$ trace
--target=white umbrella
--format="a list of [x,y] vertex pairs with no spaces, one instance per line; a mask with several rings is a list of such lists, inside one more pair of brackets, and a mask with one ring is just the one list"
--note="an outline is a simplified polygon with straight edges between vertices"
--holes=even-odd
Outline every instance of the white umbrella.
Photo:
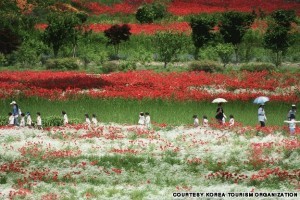
[[261,97],[257,97],[254,101],[253,103],[258,104],[263,104],[268,101],[269,101],[269,98],[265,96],[259,96]]
[[227,102],[227,100],[223,98],[217,98],[213,100],[212,103],[223,103]]

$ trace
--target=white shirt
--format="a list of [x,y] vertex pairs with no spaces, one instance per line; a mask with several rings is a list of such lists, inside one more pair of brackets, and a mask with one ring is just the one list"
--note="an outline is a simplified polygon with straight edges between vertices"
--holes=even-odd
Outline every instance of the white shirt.
[[32,125],[32,120],[30,115],[27,116],[27,120],[26,124],[30,126]]
[[91,124],[91,122],[89,118],[86,118],[86,124],[89,125]]
[[208,119],[203,119],[203,125],[204,127],[208,127]]
[[63,123],[64,125],[68,124],[68,119],[67,114],[64,114],[63,117]]
[[263,121],[263,122],[267,119],[265,113],[265,112],[263,108],[259,108],[258,111],[258,121]]
[[92,122],[95,127],[96,126],[97,126],[98,121],[97,120],[94,116],[92,119]]
[[9,125],[14,125],[14,116],[12,115],[10,116],[9,117]]
[[199,120],[200,119],[196,118],[194,120],[194,126],[197,127],[199,126]]
[[230,118],[229,122],[229,126],[233,126],[235,122],[234,118]]
[[145,124],[147,125],[151,123],[151,119],[149,115],[145,117]]
[[140,125],[144,125],[145,123],[145,116],[143,116],[139,115],[139,119],[138,124]]
[[25,125],[25,117],[21,117],[20,126],[24,127]]
[[42,126],[42,121],[41,116],[38,116],[37,119],[37,124],[38,126]]

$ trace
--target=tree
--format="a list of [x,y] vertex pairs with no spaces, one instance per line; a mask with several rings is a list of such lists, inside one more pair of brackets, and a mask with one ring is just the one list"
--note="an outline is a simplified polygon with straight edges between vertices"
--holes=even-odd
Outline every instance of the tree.
[[216,47],[216,51],[222,62],[224,67],[226,67],[226,65],[230,62],[232,54],[234,53],[234,46],[233,48],[232,44],[218,44]]
[[120,44],[123,41],[127,41],[131,38],[130,37],[131,34],[129,25],[125,24],[123,25],[114,25],[112,26],[108,29],[104,31],[104,35],[109,39],[108,44],[109,45],[113,45],[114,47],[115,55],[117,55],[119,50]]
[[250,27],[254,20],[255,16],[252,14],[233,11],[229,11],[231,12],[226,12],[222,14],[219,26],[220,34],[221,34],[223,38],[225,43],[230,43],[234,46],[236,58],[236,62],[238,62],[238,45],[241,43],[242,39],[246,32]]
[[199,49],[201,48],[211,40],[214,36],[213,29],[216,24],[216,22],[214,18],[207,15],[203,15],[196,17],[192,17],[191,22],[190,20],[190,25],[192,29],[192,40],[195,47],[195,49],[194,56],[197,61],[198,59]]
[[158,3],[154,3],[150,4],[145,4],[138,8],[138,9],[135,16],[136,16],[136,19],[141,23],[152,23],[154,20],[161,19],[165,16],[167,12],[166,9],[165,5]]
[[159,32],[155,34],[154,39],[154,44],[157,50],[158,55],[160,61],[164,62],[164,67],[166,67],[168,63],[178,56],[179,53],[183,51],[184,48],[185,50],[186,44],[186,39],[183,34],[184,33],[178,33],[169,31],[167,32]]
[[78,27],[82,22],[77,16],[76,14],[72,13],[68,13],[54,12],[49,15],[47,21],[48,19],[48,26],[45,30],[43,36],[43,40],[49,47],[53,49],[54,56],[57,57],[60,48],[64,45],[69,43],[73,45],[73,47],[76,46],[79,32]]
[[293,41],[293,35],[294,34],[290,33],[291,27],[291,23],[296,21],[296,15],[294,11],[286,10],[278,10],[276,11],[275,11],[271,14],[272,20],[269,24],[268,28],[264,36],[264,47],[271,50],[275,53],[276,56],[275,61],[275,65],[278,66],[281,64],[283,55],[291,45]]

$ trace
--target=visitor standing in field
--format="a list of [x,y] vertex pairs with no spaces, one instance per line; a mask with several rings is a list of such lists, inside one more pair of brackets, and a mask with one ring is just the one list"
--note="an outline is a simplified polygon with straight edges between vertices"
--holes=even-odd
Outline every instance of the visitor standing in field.
[[215,119],[216,118],[220,124],[223,124],[224,112],[222,105],[222,103],[219,103],[218,106],[216,113]]
[[262,104],[259,106],[258,113],[258,120],[260,123],[261,127],[265,127],[265,122],[267,119],[264,108],[264,104]]
[[209,123],[206,115],[204,115],[203,118],[202,123],[203,127],[208,127],[209,125]]
[[98,125],[98,121],[96,115],[94,114],[92,114],[92,121],[91,119],[93,127],[96,127]]
[[291,114],[290,117],[290,119],[288,123],[289,123],[289,128],[291,136],[292,135],[295,133],[296,125],[295,115],[293,114]]
[[141,112],[139,113],[139,117],[138,124],[141,125],[145,125],[145,117],[143,112]]
[[229,123],[230,128],[231,127],[234,126],[235,120],[234,121],[234,116],[232,114],[228,117],[230,118]]
[[37,112],[37,127],[38,129],[42,129],[42,122],[41,113],[39,112]]
[[32,120],[29,112],[26,113],[27,118],[26,120],[26,124],[30,129],[32,125]]
[[63,125],[65,126],[69,123],[67,113],[64,111],[62,111],[63,119]]
[[151,120],[150,115],[147,111],[145,114],[145,124],[147,129],[150,129],[151,127]]
[[294,103],[291,108],[291,110],[289,110],[287,117],[288,120],[291,121],[291,117],[293,114],[295,119],[296,117],[296,106]]
[[91,124],[91,122],[88,114],[85,114],[85,121],[86,125],[88,125],[89,128]]
[[25,115],[23,112],[21,115],[20,127],[25,127]]
[[20,113],[18,112],[20,112],[18,104],[14,101],[13,101],[9,104],[12,105],[12,113],[14,117],[14,124],[15,126],[19,126],[18,118]]
[[10,126],[14,126],[14,117],[12,113],[10,113],[12,112],[8,113],[8,125]]
[[193,115],[194,123],[193,122],[194,127],[198,127],[199,125],[199,120],[197,115]]

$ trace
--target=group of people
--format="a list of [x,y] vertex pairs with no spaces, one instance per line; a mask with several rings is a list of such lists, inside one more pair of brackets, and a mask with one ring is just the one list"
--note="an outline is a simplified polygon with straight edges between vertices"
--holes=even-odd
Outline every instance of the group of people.
[[150,129],[151,127],[151,118],[149,112],[145,112],[144,114],[144,112],[140,112],[139,114],[139,118],[138,123],[139,125],[146,126],[147,129]]
[[[23,127],[26,126],[31,127],[35,125],[32,120],[31,116],[29,112],[23,113],[16,102],[13,101],[9,104],[12,105],[12,112],[8,113],[9,117],[8,124],[12,126],[19,126]],[[297,105],[293,104],[287,115],[287,120],[283,121],[289,124],[290,133],[293,134],[295,133],[296,123],[300,123],[300,121],[296,121],[296,106]],[[151,120],[149,112],[140,112],[139,117],[138,124],[144,126],[148,129],[152,128],[151,127]],[[226,116],[222,107],[222,103],[219,102],[215,117],[220,124],[223,125],[225,124]],[[267,119],[266,114],[264,108],[264,104],[260,104],[258,110],[258,120],[260,123],[261,127],[265,127],[265,123]],[[92,114],[92,119],[90,120],[89,114],[85,114],[85,121],[88,126],[97,126],[98,122],[95,114]],[[36,125],[38,129],[42,129],[42,122],[41,113],[37,111]],[[68,117],[66,112],[62,110],[63,120],[63,124],[66,125],[69,123]],[[204,115],[202,121],[202,127],[208,127],[209,123],[206,115]],[[193,115],[194,123],[194,127],[200,126],[199,120],[197,115]],[[229,117],[229,127],[234,126],[235,122],[234,117],[232,114]],[[21,119],[19,124],[19,115]]]

